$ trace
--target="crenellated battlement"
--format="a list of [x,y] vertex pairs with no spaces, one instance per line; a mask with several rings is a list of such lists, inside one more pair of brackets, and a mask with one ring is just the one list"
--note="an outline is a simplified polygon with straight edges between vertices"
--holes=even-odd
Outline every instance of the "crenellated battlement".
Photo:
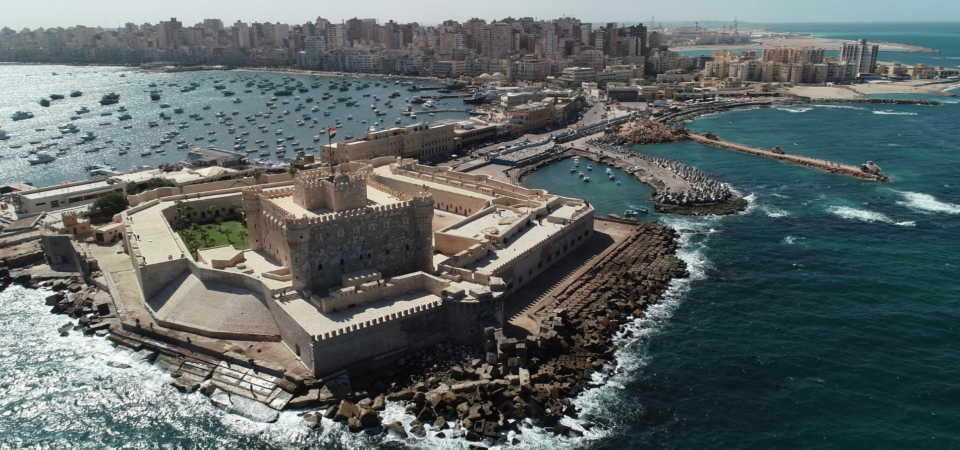
[[315,216],[309,217],[305,215],[299,218],[293,217],[292,214],[286,218],[286,229],[300,229],[305,226],[332,223],[342,219],[346,219],[363,216],[371,220],[394,215],[404,209],[416,206],[413,201],[403,201],[400,202],[382,205],[377,205],[340,212],[336,212]]

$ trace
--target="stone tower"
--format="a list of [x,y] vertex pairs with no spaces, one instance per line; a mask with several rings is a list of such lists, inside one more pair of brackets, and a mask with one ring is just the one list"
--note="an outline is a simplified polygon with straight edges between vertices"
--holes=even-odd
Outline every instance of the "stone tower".
[[302,219],[291,218],[286,220],[286,239],[289,249],[289,261],[292,278],[292,287],[297,291],[302,292],[311,286],[310,254],[309,250],[310,236],[310,224],[308,218],[304,215]]
[[263,233],[261,219],[260,195],[263,191],[261,187],[252,187],[242,190],[242,206],[247,222],[247,230],[250,249],[255,251],[263,249]]
[[430,273],[434,272],[433,261],[433,235],[432,222],[434,214],[434,204],[431,193],[421,192],[415,196],[411,202],[414,208],[414,221],[413,225],[416,241],[416,247],[415,264],[416,270],[421,270]]
[[327,176],[318,169],[314,170],[299,171],[295,176],[293,192],[293,199],[296,204],[308,210],[318,209],[326,206],[326,192],[323,186],[323,179]]
[[343,172],[335,174],[332,182],[326,181],[324,183],[326,194],[326,207],[335,212],[340,212],[363,208],[367,206],[367,189],[366,182],[368,175],[361,173],[348,174]]

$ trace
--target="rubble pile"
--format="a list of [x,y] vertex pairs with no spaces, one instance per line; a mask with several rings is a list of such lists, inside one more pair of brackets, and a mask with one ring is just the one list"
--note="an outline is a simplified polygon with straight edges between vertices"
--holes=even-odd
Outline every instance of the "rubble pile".
[[51,306],[53,312],[69,316],[74,319],[78,319],[76,324],[69,322],[58,330],[64,338],[72,331],[76,331],[86,335],[106,336],[110,331],[110,323],[103,319],[115,317],[111,313],[109,296],[95,287],[86,286],[76,279],[46,281],[38,287],[46,287],[58,292],[46,297],[46,305]]
[[668,125],[648,119],[641,119],[634,122],[628,122],[621,126],[617,134],[631,144],[657,144],[678,142],[688,140],[686,130],[682,128],[674,128]]

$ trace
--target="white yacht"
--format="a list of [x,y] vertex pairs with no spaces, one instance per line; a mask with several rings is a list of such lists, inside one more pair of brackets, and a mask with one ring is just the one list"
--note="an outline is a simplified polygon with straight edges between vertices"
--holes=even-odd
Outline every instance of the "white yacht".
[[6,132],[2,130],[0,130],[0,140],[6,140],[10,138],[10,136],[6,134]]
[[46,152],[40,151],[42,152],[38,152],[28,159],[28,162],[32,165],[42,164],[51,162],[57,159],[54,156]]
[[74,111],[77,113],[75,114],[81,115],[90,112],[90,111],[85,105],[78,110]]
[[80,136],[81,140],[88,141],[96,139],[96,135],[92,132],[87,131],[84,135]]

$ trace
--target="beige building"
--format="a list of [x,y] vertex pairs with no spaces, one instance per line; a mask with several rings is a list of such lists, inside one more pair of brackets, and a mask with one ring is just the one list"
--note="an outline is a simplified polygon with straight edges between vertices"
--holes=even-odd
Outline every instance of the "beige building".
[[403,127],[396,127],[384,130],[365,133],[363,138],[346,140],[326,145],[321,145],[319,149],[321,162],[337,164],[351,161],[371,159],[388,156],[398,157],[419,158],[448,152],[456,149],[455,132],[456,124],[450,124],[430,125],[422,121],[416,124]]

